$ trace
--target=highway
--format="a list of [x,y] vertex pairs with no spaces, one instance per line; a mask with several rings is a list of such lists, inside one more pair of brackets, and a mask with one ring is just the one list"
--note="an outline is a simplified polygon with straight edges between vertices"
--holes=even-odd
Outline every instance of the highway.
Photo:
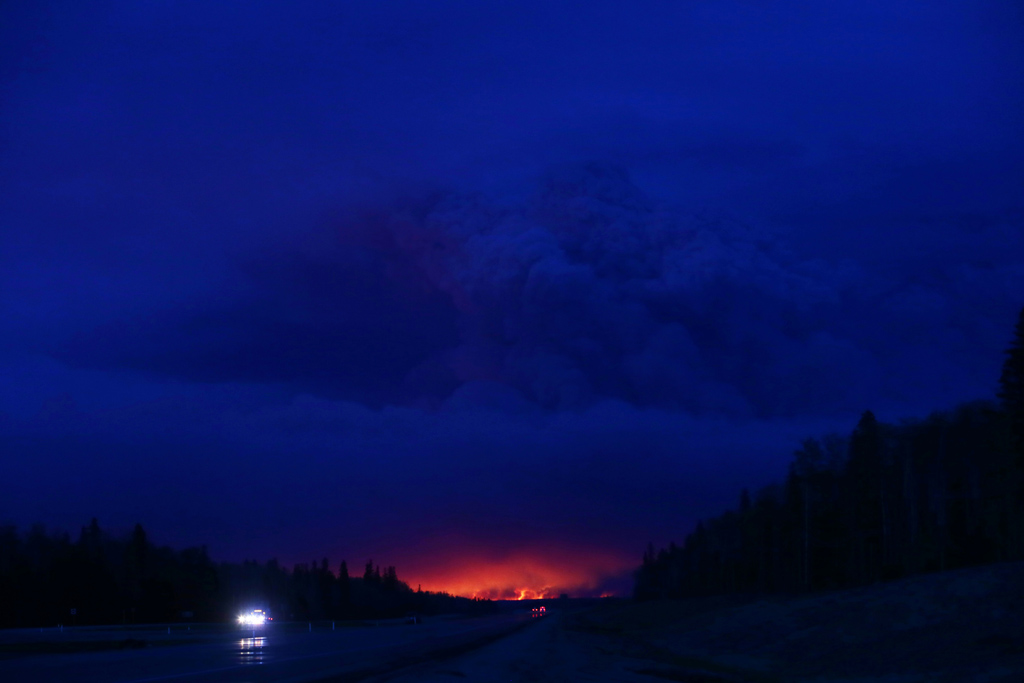
[[[391,674],[406,667],[458,655],[490,643],[532,623],[528,612],[473,618],[428,619],[417,625],[382,621],[380,626],[321,623],[311,624],[271,624],[254,631],[219,627],[182,626],[133,628],[70,628],[0,632],[0,679],[6,683],[50,681],[74,681],[80,683],[199,683],[215,681],[299,683],[307,681],[357,681]],[[53,654],[54,649],[85,649],[89,643],[122,642],[127,648]]]

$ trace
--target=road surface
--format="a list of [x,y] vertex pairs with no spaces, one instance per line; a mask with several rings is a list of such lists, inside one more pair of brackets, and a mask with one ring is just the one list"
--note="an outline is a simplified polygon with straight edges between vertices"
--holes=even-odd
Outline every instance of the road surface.
[[[203,683],[215,681],[256,683],[268,681],[298,683],[309,681],[357,681],[390,674],[424,662],[453,658],[464,652],[482,647],[518,630],[537,626],[526,613],[467,619],[429,619],[417,626],[391,623],[378,626],[350,626],[275,624],[257,631],[200,628],[189,630],[182,626],[141,629],[47,629],[42,631],[0,632],[0,680],[9,683],[49,681],[73,681],[77,683]],[[86,647],[89,642],[121,642],[128,647],[95,652],[45,653],[59,647]]]

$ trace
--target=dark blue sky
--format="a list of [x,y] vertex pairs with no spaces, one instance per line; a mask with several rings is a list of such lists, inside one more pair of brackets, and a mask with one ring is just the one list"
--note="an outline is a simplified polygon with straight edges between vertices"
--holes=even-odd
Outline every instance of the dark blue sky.
[[[216,558],[379,560],[423,587],[504,588],[513,584],[591,590],[636,563],[647,541],[680,540],[696,520],[734,503],[740,490],[781,477],[800,438],[851,428],[864,408],[892,421],[992,395],[1024,289],[1024,13],[1018,2],[599,2],[25,2],[0,5],[0,521],[75,529],[93,516],[116,532],[140,520],[159,543],[206,543]],[[444,574],[452,553],[488,580]]]

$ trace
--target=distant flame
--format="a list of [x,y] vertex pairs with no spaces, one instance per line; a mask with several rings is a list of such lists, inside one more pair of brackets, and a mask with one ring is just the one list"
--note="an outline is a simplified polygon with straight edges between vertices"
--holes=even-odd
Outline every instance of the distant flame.
[[609,595],[602,585],[607,579],[632,569],[633,558],[621,558],[602,553],[562,551],[556,554],[542,551],[522,552],[502,560],[460,556],[457,551],[434,566],[412,568],[414,583],[421,584],[424,590],[445,592],[450,594],[481,599],[520,600],[554,599],[565,593],[573,597]]

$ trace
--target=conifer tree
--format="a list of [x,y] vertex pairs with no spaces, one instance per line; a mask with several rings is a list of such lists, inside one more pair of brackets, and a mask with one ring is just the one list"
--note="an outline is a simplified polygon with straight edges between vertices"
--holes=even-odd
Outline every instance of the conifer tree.
[[1012,432],[1014,449],[1018,457],[1018,464],[1024,466],[1024,308],[1022,308],[1015,327],[1014,336],[1007,351],[1000,379],[1000,389],[998,396],[1009,419]]
[[346,561],[342,560],[339,568],[338,583],[340,608],[343,614],[347,614],[351,597],[351,593],[350,578]]
[[866,582],[878,578],[881,559],[882,531],[882,443],[881,428],[874,414],[870,410],[863,413],[850,439],[850,452],[846,473],[849,499],[847,505],[850,526],[853,532],[850,562],[850,569],[859,582]]

